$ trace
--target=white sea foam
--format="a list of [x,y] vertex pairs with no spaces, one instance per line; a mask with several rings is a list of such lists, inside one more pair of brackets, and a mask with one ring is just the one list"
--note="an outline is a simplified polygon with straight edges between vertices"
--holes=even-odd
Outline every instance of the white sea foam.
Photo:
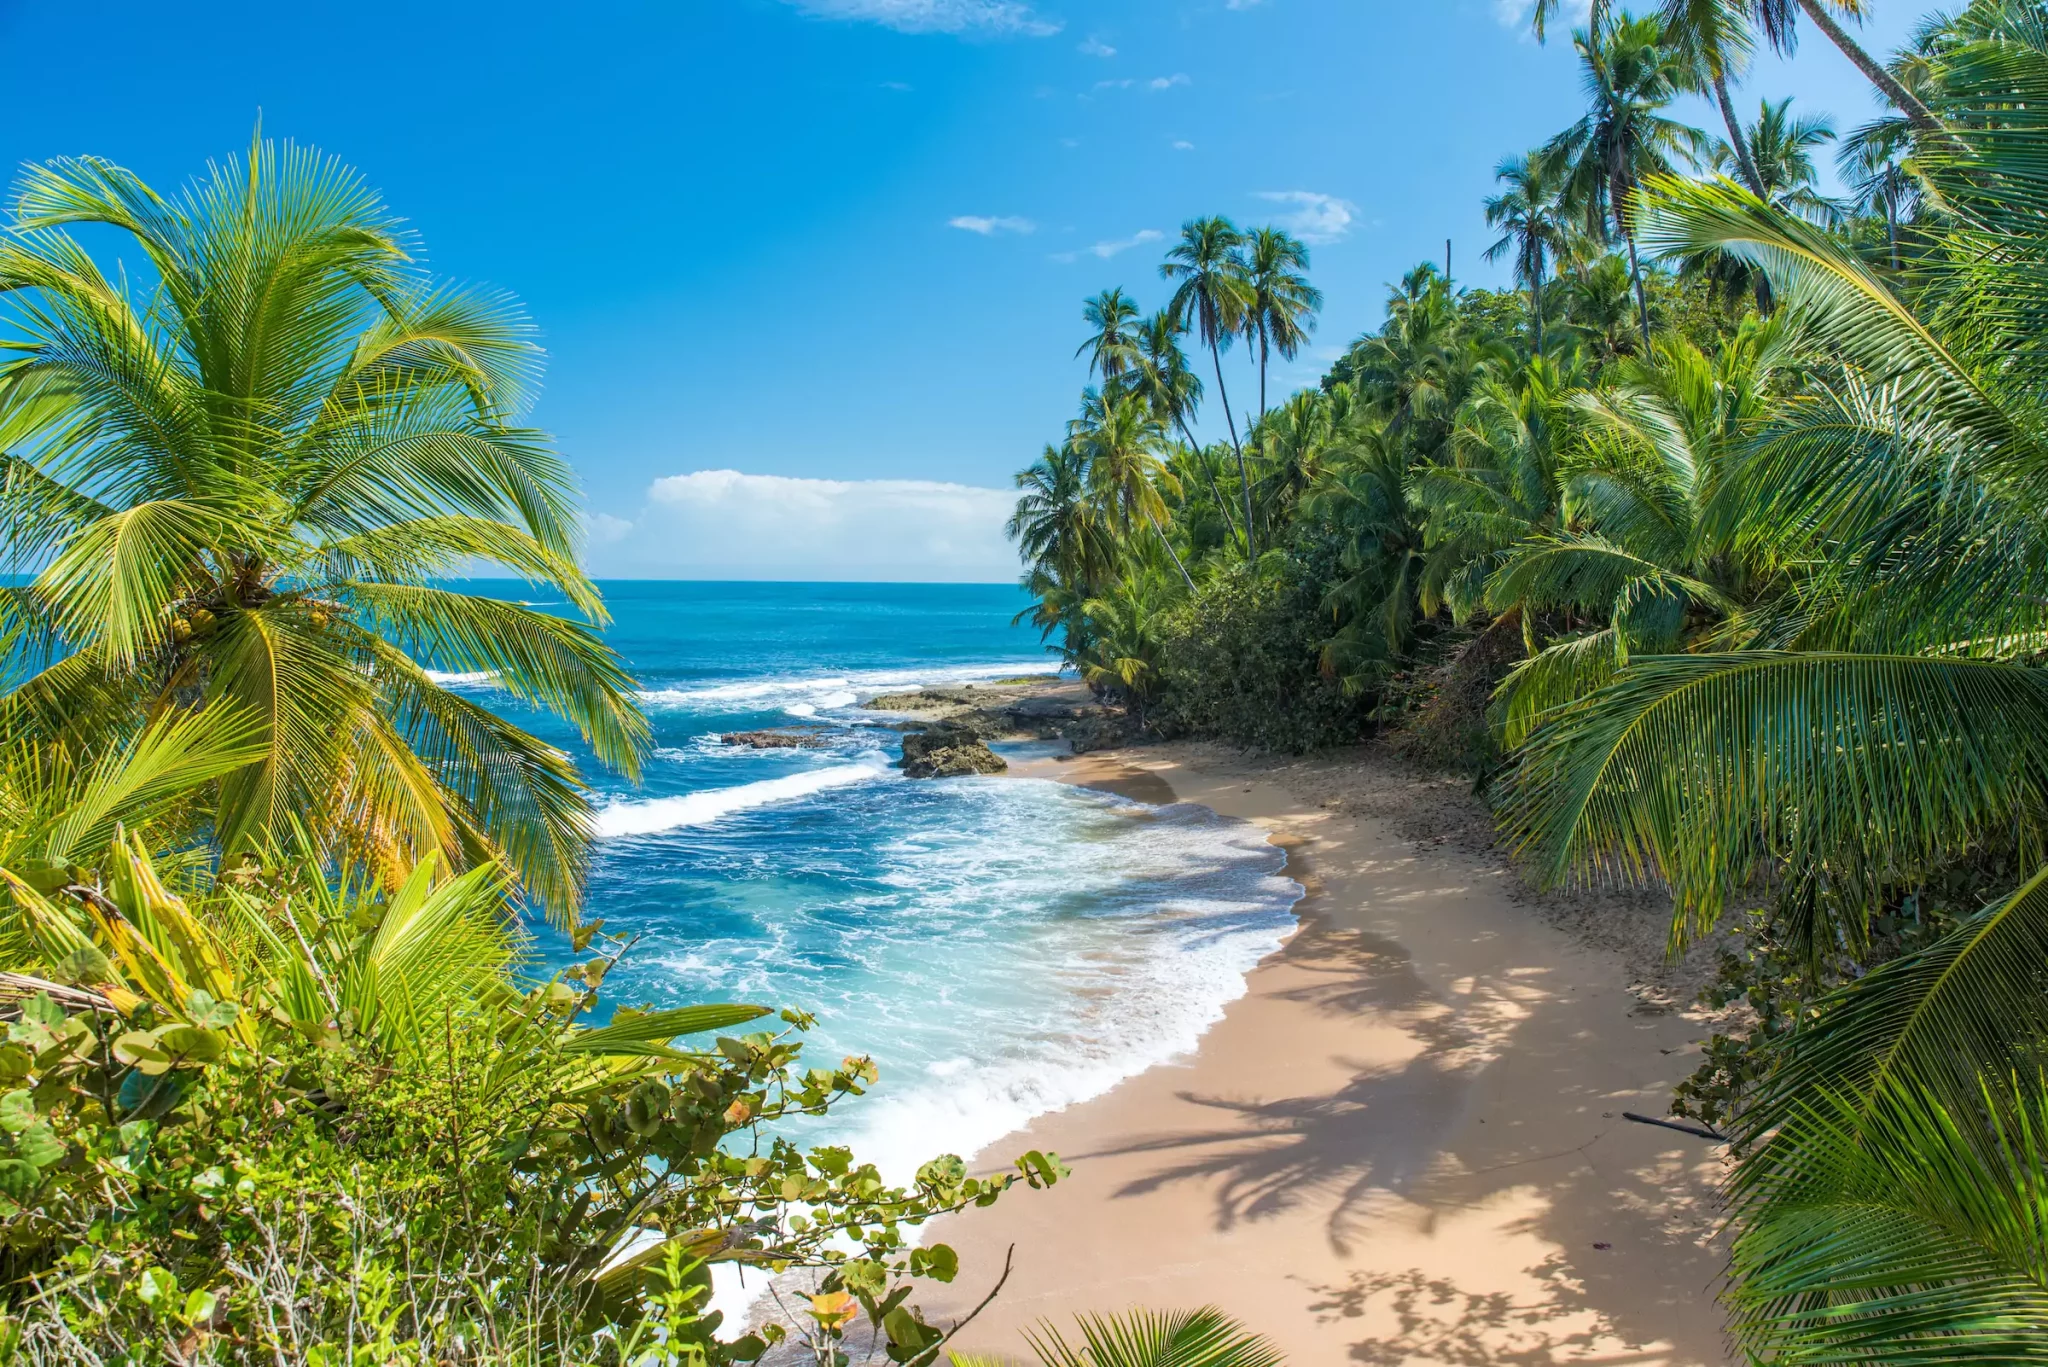
[[928,669],[897,669],[844,672],[828,675],[780,675],[695,687],[642,690],[640,700],[652,709],[711,712],[757,709],[793,711],[797,707],[826,710],[851,707],[864,698],[926,686],[969,683],[1026,674],[1050,674],[1052,663],[1043,659],[1025,659],[962,665],[934,666]]
[[492,671],[444,671],[429,669],[424,672],[431,681],[443,687],[480,687],[494,685],[497,681],[497,674]]
[[642,836],[704,825],[738,812],[805,797],[829,789],[871,781],[886,776],[887,770],[878,753],[873,761],[809,770],[770,780],[661,798],[616,800],[594,813],[594,832],[600,839]]

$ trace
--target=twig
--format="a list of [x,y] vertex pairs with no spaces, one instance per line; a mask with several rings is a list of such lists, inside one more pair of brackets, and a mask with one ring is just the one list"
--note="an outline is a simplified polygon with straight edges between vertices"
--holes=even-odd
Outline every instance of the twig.
[[952,1327],[929,1351],[928,1355],[917,1360],[919,1364],[936,1362],[940,1351],[984,1310],[999,1294],[1012,1272],[1015,1246],[1013,1242],[1007,1247],[1004,1271],[989,1292],[966,1317],[956,1322]]
[[1624,1111],[1623,1118],[1633,1122],[1665,1128],[1719,1143],[1731,1143],[1730,1137],[1710,1129],[1693,1126],[1673,1121],[1649,1117]]

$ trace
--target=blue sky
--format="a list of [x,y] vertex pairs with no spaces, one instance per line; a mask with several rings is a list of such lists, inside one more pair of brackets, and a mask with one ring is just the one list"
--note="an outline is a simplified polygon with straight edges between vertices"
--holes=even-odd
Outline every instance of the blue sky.
[[[1010,475],[1061,430],[1085,376],[1075,360],[1081,297],[1113,283],[1160,303],[1159,239],[1202,212],[1288,224],[1314,244],[1313,275],[1330,300],[1316,341],[1281,387],[1311,383],[1336,348],[1377,321],[1387,282],[1452,239],[1459,280],[1494,284],[1480,207],[1499,157],[1538,142],[1577,117],[1579,92],[1568,43],[1531,43],[1514,0],[665,0],[421,2],[374,11],[324,0],[215,0],[204,7],[0,0],[9,102],[0,149],[8,164],[85,151],[118,160],[164,187],[245,144],[259,107],[267,134],[315,144],[357,165],[421,234],[436,271],[514,290],[539,322],[552,360],[537,417],[579,468],[594,518],[590,562],[597,573],[656,577],[1001,579],[1014,571],[996,532]],[[1793,61],[1761,63],[1740,99],[1792,94],[1849,128],[1875,111],[1860,77],[1815,33]],[[1881,52],[1904,40],[1919,7],[1882,0],[1863,37]]]

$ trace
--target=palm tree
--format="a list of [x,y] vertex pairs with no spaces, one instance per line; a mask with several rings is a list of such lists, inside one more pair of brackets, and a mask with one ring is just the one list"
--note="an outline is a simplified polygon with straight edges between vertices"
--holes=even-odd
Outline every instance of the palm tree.
[[1076,351],[1076,357],[1086,352],[1090,358],[1090,374],[1100,376],[1106,383],[1117,381],[1136,367],[1140,360],[1134,327],[1140,315],[1139,308],[1118,288],[1112,288],[1084,301],[1083,316],[1092,332]]
[[1728,0],[1666,0],[1660,15],[1667,42],[1679,52],[1692,75],[1693,88],[1710,90],[1725,124],[1731,156],[1739,176],[1753,192],[1765,198],[1767,191],[1730,95],[1730,81],[1740,76],[1754,51],[1754,37],[1745,6]]
[[1048,570],[1062,582],[1084,587],[1107,581],[1115,569],[1116,549],[1113,533],[1102,519],[1100,502],[1091,499],[1087,453],[1071,444],[1047,445],[1038,461],[1016,475],[1016,485],[1022,492],[1005,529],[1028,564]]
[[1817,192],[1818,176],[1813,150],[1837,137],[1831,120],[1824,115],[1793,116],[1790,96],[1777,102],[1761,101],[1756,122],[1749,128],[1749,141],[1760,181],[1759,196],[1783,212],[1815,222],[1829,223],[1838,216],[1839,206]]
[[[516,425],[541,363],[528,326],[507,298],[438,286],[414,265],[396,222],[353,172],[314,151],[258,142],[176,197],[161,196],[127,170],[98,160],[60,160],[25,172],[0,258],[0,289],[19,299],[11,358],[0,371],[0,428],[14,437],[5,465],[4,549],[15,562],[42,566],[31,587],[6,591],[1,625],[41,667],[5,697],[13,723],[47,739],[108,746],[146,717],[232,706],[254,718],[264,753],[220,782],[216,837],[229,854],[291,846],[303,829],[324,849],[351,849],[393,871],[440,855],[452,867],[505,860],[529,894],[567,915],[579,895],[590,829],[583,787],[568,757],[475,702],[440,686],[426,666],[490,673],[506,692],[572,720],[603,762],[635,774],[648,729],[621,664],[585,622],[444,586],[474,563],[497,564],[560,593],[594,625],[606,620],[599,595],[575,563],[578,517],[572,474],[539,433]],[[140,306],[65,229],[82,224],[114,228],[143,252],[157,281]]]
[[[1796,46],[1796,9],[1803,12],[1885,97],[1923,133],[1946,134],[1946,128],[1925,103],[1863,49],[1830,13],[1831,9],[1859,22],[1867,11],[1867,0],[1669,0],[1668,14],[1684,8],[1703,34],[1731,34],[1746,27],[1752,13],[1775,50],[1789,56]],[[1561,0],[1537,0],[1532,11],[1532,27],[1539,41],[1543,41],[1549,19],[1558,12]],[[1595,28],[1605,22],[1610,0],[1591,0],[1588,24]],[[1724,118],[1732,118],[1731,108],[1723,107]],[[1707,8],[1724,11],[1717,15],[1705,14]]]
[[1250,298],[1244,323],[1247,344],[1257,346],[1260,378],[1260,416],[1267,412],[1267,373],[1271,353],[1277,351],[1285,359],[1292,360],[1313,330],[1314,316],[1322,307],[1322,293],[1309,284],[1305,274],[1309,260],[1307,247],[1284,231],[1269,227],[1253,229],[1246,237],[1243,251]]
[[[1817,192],[1818,176],[1811,151],[1836,137],[1831,122],[1824,116],[1793,116],[1790,97],[1777,102],[1761,101],[1757,121],[1750,127],[1748,140],[1759,180],[1755,188],[1761,199],[1782,211],[1818,223],[1832,223],[1840,217],[1841,206]],[[1746,292],[1754,296],[1758,313],[1769,314],[1773,305],[1766,276],[1729,256],[1719,255],[1706,264],[1709,275],[1731,301]]]
[[1858,128],[1843,138],[1837,153],[1837,166],[1848,189],[1851,209],[1879,220],[1883,225],[1886,263],[1895,274],[1901,269],[1901,228],[1918,214],[1923,204],[1921,182],[1912,169],[1909,154],[1910,140],[1895,121],[1881,121]]
[[1127,540],[1137,518],[1149,523],[1191,592],[1195,586],[1164,527],[1167,512],[1158,487],[1174,479],[1160,458],[1166,434],[1151,406],[1142,396],[1115,386],[1099,392],[1091,390],[1084,394],[1081,416],[1069,424],[1068,448],[1084,461],[1089,496]]
[[1529,291],[1533,354],[1540,355],[1543,349],[1543,293],[1546,273],[1553,258],[1566,247],[1566,229],[1560,218],[1561,179],[1553,159],[1538,151],[1506,157],[1497,165],[1494,178],[1506,188],[1484,201],[1487,225],[1501,230],[1501,236],[1483,253],[1489,262],[1511,254],[1516,276]]
[[1671,654],[1711,633],[1761,592],[1763,577],[1726,543],[1712,510],[1751,443],[1777,408],[1773,390],[1798,338],[1782,323],[1746,319],[1711,357],[1683,338],[1662,338],[1650,358],[1625,361],[1612,368],[1601,391],[1575,398],[1576,448],[1561,465],[1560,526],[1539,528],[1508,550],[1485,586],[1486,605],[1495,612],[1558,612],[1600,624],[1548,645],[1526,661],[1504,687],[1507,743],[1517,745],[1548,710],[1586,694],[1620,670],[1633,655]]
[[1247,557],[1256,561],[1258,548],[1252,526],[1250,478],[1228,400],[1219,355],[1243,328],[1253,302],[1242,253],[1245,237],[1227,217],[1213,216],[1188,222],[1160,270],[1164,279],[1179,282],[1167,308],[1181,330],[1194,330],[1211,352],[1218,390],[1240,472]]
[[1649,313],[1632,220],[1631,197],[1646,177],[1672,173],[1675,157],[1694,161],[1707,145],[1703,134],[1660,113],[1683,90],[1688,70],[1680,53],[1665,44],[1662,23],[1655,17],[1635,18],[1623,10],[1609,23],[1574,32],[1573,40],[1580,56],[1589,112],[1544,149],[1562,161],[1566,203],[1579,212],[1589,232],[1610,233],[1626,244],[1643,350],[1650,350]]
[[1230,536],[1238,535],[1229,501],[1221,495],[1211,463],[1201,459],[1203,448],[1191,432],[1190,419],[1202,397],[1202,382],[1189,365],[1179,340],[1186,332],[1170,308],[1163,308],[1145,321],[1137,333],[1138,363],[1134,380],[1162,422],[1171,423],[1180,433],[1188,450],[1198,459],[1218,511]]

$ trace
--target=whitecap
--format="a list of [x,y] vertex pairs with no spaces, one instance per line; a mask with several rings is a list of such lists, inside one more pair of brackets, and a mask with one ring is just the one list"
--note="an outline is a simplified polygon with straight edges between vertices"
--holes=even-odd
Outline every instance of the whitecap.
[[593,829],[599,839],[651,835],[678,829],[701,826],[738,812],[797,799],[833,788],[871,781],[887,774],[878,754],[875,762],[851,764],[804,771],[779,778],[661,798],[617,800],[594,812]]
[[1052,672],[1044,659],[1009,660],[963,665],[944,665],[922,670],[897,668],[847,672],[779,675],[694,687],[661,688],[641,691],[638,696],[645,705],[656,709],[711,712],[743,710],[745,704],[758,703],[764,707],[785,708],[793,704],[827,708],[848,707],[867,697],[930,686],[956,685],[1024,675],[1046,675]]
[[496,685],[498,677],[495,671],[445,671],[430,669],[424,671],[432,682],[444,688],[479,687]]

